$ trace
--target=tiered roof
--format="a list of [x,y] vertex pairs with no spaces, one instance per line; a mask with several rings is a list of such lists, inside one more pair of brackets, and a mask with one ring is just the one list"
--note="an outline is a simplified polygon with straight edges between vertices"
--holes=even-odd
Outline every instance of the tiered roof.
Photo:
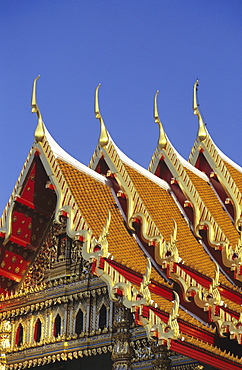
[[[2,296],[18,289],[18,284],[23,282],[29,267],[35,258],[53,219],[58,223],[61,216],[67,217],[67,234],[71,239],[82,241],[82,257],[92,263],[92,271],[107,283],[111,300],[122,299],[124,305],[134,312],[137,324],[144,326],[149,338],[178,352],[221,369],[242,369],[242,361],[239,357],[242,331],[241,306],[240,239],[240,219],[239,212],[242,204],[240,196],[242,170],[222,154],[211,141],[208,133],[202,124],[199,110],[194,110],[200,120],[199,133],[190,160],[197,168],[188,163],[178,154],[169,141],[160,122],[155,99],[155,120],[160,126],[160,137],[148,171],[135,163],[119,150],[107,131],[99,109],[98,98],[98,87],[96,91],[95,110],[101,129],[98,145],[88,168],[67,154],[54,140],[45,128],[36,100],[36,79],[33,90],[32,110],[37,113],[38,123],[35,135],[35,141],[13,193],[1,219],[0,237],[2,254],[0,274],[0,285]],[[214,186],[209,177],[215,173],[222,188]],[[221,205],[230,203],[227,197],[231,200],[233,211]],[[199,170],[201,164],[205,174]],[[4,310],[4,299],[2,299],[2,310]],[[11,257],[12,265],[8,262]],[[218,170],[218,163],[222,168]]]

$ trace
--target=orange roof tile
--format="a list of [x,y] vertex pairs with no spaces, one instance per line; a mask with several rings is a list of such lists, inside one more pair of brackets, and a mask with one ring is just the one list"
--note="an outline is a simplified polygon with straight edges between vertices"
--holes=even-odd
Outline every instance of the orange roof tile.
[[[79,207],[84,218],[96,237],[100,235],[105,224],[108,212],[109,209],[111,213],[111,220],[108,237],[109,251],[114,257],[116,261],[140,273],[144,274],[147,266],[147,260],[135,239],[127,232],[122,215],[117,207],[110,188],[86,174],[78,170],[74,167],[67,163],[58,159],[58,163],[69,187]],[[163,278],[152,268],[151,278],[164,284]]]
[[[144,274],[147,266],[147,260],[143,252],[133,237],[127,231],[121,214],[115,202],[110,188],[65,162],[58,160],[59,165],[85,220],[98,238],[106,221],[108,209],[111,211],[111,220],[108,237],[109,247],[109,251],[114,257],[116,261],[140,273]],[[214,264],[206,253],[201,245],[192,235],[185,221],[170,194],[166,191],[126,165],[126,168],[140,195],[148,211],[164,236],[168,239],[172,230],[174,218],[178,226],[178,239],[177,243],[181,257],[189,264],[192,265],[203,273],[206,271],[206,274],[212,278],[214,277]],[[164,285],[168,285],[156,270],[152,266],[151,278]],[[226,300],[228,307],[238,312],[241,307],[231,302]],[[232,287],[231,283],[222,275],[220,275],[220,282],[228,286]],[[171,303],[165,300],[167,308],[171,308]],[[163,298],[161,297],[156,299],[158,304]],[[181,316],[187,319],[183,310]],[[156,205],[154,199],[159,200]],[[193,247],[193,253],[189,252]]]
[[207,343],[201,341],[193,337],[189,337],[188,335],[184,335],[184,341],[190,343],[199,348],[201,348],[211,353],[223,357],[221,358],[226,358],[241,365],[242,365],[242,360],[236,356],[232,355],[234,354],[227,353],[224,351]]
[[205,205],[208,209],[223,232],[226,236],[230,242],[232,246],[235,246],[237,243],[239,235],[235,227],[234,226],[232,221],[227,213],[223,208],[212,187],[208,183],[204,181],[194,173],[187,169],[186,171],[197,190]]
[[[211,326],[205,325],[187,312],[179,308],[179,318],[185,321],[186,322],[190,323],[197,327],[201,328],[211,333],[213,333],[217,330]],[[174,303],[160,296],[153,293],[151,293],[151,296],[154,302],[157,303],[159,309],[169,314],[170,314],[174,305]]]
[[242,195],[242,173],[223,159],[228,170],[233,179],[241,193]]
[[[173,219],[175,219],[178,227],[177,236],[177,243],[180,257],[184,260],[186,264],[192,267],[203,274],[206,273],[210,278],[214,277],[215,264],[204,250],[203,246],[195,239],[190,230],[187,223],[178,208],[172,196],[166,191],[129,166],[125,165],[126,169],[134,184],[134,185],[153,220],[166,240],[169,240],[173,227]],[[226,278],[221,277],[221,282],[227,285],[231,285]]]

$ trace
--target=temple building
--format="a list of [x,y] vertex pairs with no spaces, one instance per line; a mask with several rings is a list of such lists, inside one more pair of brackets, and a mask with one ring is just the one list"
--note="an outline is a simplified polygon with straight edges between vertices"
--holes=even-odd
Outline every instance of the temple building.
[[197,81],[194,85],[194,112],[198,120],[198,134],[188,161],[180,156],[167,137],[158,114],[157,92],[154,99],[154,118],[159,127],[159,139],[147,171],[125,155],[115,144],[108,132],[99,109],[99,85],[95,94],[95,114],[100,123],[100,137],[88,167],[71,157],[52,138],[43,122],[36,98],[37,77],[34,81],[32,97],[32,112],[37,114],[38,120],[32,147],[0,220],[0,370],[14,370],[38,368],[44,370],[85,370],[137,370],[242,369],[241,351],[242,327],[242,169],[219,150],[205,126],[197,104]]

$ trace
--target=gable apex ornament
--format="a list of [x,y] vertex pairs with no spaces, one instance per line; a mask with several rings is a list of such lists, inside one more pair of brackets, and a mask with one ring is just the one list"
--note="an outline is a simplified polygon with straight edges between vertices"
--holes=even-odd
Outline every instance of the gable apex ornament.
[[166,135],[164,130],[163,126],[159,117],[157,103],[157,97],[159,93],[159,90],[157,90],[155,95],[154,98],[154,116],[155,124],[156,122],[159,126],[159,134],[158,145],[157,143],[158,148],[162,150],[163,149],[166,147],[167,143]]
[[32,109],[32,113],[36,113],[38,118],[38,121],[37,126],[35,130],[35,134],[34,135],[36,143],[44,141],[43,140],[45,135],[44,124],[42,118],[42,116],[37,104],[36,95],[36,84],[37,80],[41,77],[40,76],[39,74],[34,80],[33,84],[32,95],[32,100],[31,105]]
[[99,147],[104,147],[108,144],[109,140],[108,132],[107,131],[103,120],[100,112],[99,105],[99,89],[101,85],[102,84],[98,84],[95,94],[95,116],[98,120],[99,118],[100,125]]
[[194,115],[197,115],[198,119],[199,126],[198,131],[198,137],[200,141],[204,141],[206,139],[207,135],[207,131],[201,114],[198,107],[199,106],[197,103],[197,92],[199,84],[198,78],[194,84],[193,99],[193,109]]

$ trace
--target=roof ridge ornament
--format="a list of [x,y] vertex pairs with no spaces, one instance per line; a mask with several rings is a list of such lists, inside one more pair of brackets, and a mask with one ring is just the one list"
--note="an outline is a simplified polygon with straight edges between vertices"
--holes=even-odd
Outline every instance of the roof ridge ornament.
[[169,350],[172,342],[170,341],[179,339],[180,335],[179,325],[178,321],[179,313],[179,308],[180,302],[179,295],[174,291],[174,295],[173,306],[169,315],[168,321],[167,323],[163,321],[156,311],[149,307],[149,311],[148,317],[143,316],[141,310],[139,319],[141,323],[145,329],[149,340],[157,342],[158,345],[166,345]]
[[31,105],[32,109],[32,113],[36,113],[38,118],[38,121],[34,136],[37,143],[43,141],[45,135],[44,124],[42,118],[42,116],[37,104],[36,95],[36,84],[37,80],[41,77],[40,76],[39,74],[34,80],[33,84],[32,95],[32,100]]
[[193,109],[194,115],[197,115],[198,119],[199,127],[198,132],[198,136],[200,140],[200,141],[204,141],[207,136],[207,131],[201,114],[198,107],[200,105],[198,104],[197,103],[197,92],[199,84],[198,78],[194,84],[193,105]]
[[100,83],[99,83],[96,89],[95,96],[95,116],[98,120],[99,118],[100,126],[100,131],[99,142],[99,146],[103,147],[107,145],[109,141],[109,136],[107,131],[103,120],[99,109],[99,89],[101,85]]
[[157,143],[158,148],[162,150],[163,149],[166,147],[167,143],[166,135],[164,130],[163,126],[159,117],[157,103],[157,97],[159,93],[159,90],[157,90],[155,95],[154,98],[154,117],[155,123],[158,123],[159,127],[159,134],[158,145]]

